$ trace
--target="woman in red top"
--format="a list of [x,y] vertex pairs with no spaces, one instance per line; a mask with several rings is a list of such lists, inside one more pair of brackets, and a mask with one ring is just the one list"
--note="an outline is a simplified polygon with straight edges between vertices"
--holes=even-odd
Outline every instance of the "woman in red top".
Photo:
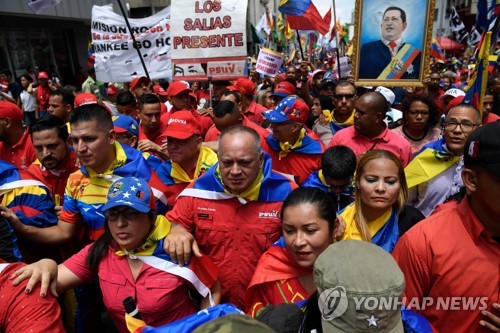
[[218,268],[205,256],[199,258],[193,257],[187,266],[182,267],[172,262],[163,249],[163,239],[170,231],[171,223],[163,216],[155,214],[154,196],[146,181],[133,177],[126,177],[112,183],[107,194],[108,200],[103,209],[106,215],[105,232],[94,244],[89,245],[57,267],[54,261],[46,259],[20,269],[14,275],[23,278],[33,276],[27,286],[27,290],[31,289],[37,279],[42,279],[41,294],[46,292],[48,275],[57,279],[57,293],[61,293],[95,279],[99,280],[103,296],[103,302],[120,332],[129,332],[125,322],[125,310],[122,303],[129,295],[133,298],[145,323],[154,327],[163,325],[195,313],[200,309],[189,295],[190,291],[201,293],[201,308],[206,308],[220,302],[220,286],[217,280]]
[[269,305],[277,305],[281,303],[297,303],[308,299],[316,290],[312,274],[313,266],[317,258],[333,241],[339,229],[334,206],[329,196],[324,192],[316,188],[308,187],[301,187],[294,190],[283,203],[281,214],[283,222],[283,237],[264,253],[259,262],[253,277],[247,290],[246,312],[253,317],[257,317],[264,308]]

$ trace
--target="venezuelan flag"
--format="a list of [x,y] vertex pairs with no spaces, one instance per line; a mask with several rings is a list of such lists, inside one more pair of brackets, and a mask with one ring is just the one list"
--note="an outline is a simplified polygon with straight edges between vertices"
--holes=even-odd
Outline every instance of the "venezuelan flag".
[[331,15],[327,15],[323,18],[316,7],[311,0],[281,0],[280,2],[279,11],[284,14],[287,14],[287,18],[291,28],[298,30],[316,30],[323,35],[327,34],[330,28]]
[[432,39],[431,50],[431,56],[433,56],[436,60],[436,61],[444,63],[446,60],[446,58],[442,50],[438,44],[435,38]]
[[498,60],[498,55],[489,55],[488,58],[488,72],[491,74],[493,72]]
[[488,77],[488,71],[486,70],[488,66],[488,60],[491,38],[492,33],[488,32],[485,36],[483,41],[481,44],[481,48],[479,52],[478,60],[474,69],[474,72],[471,79],[468,84],[466,90],[466,94],[463,101],[464,103],[473,105],[475,107],[479,110],[482,110],[483,99],[484,99]]

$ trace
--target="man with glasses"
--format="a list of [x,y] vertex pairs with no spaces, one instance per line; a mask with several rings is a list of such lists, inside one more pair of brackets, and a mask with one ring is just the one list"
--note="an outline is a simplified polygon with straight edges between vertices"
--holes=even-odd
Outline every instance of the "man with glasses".
[[337,211],[341,210],[354,201],[353,192],[353,178],[356,167],[356,157],[354,153],[349,147],[343,146],[335,146],[326,149],[322,157],[321,164],[322,168],[309,176],[302,186],[312,187],[316,187],[329,194]]
[[461,176],[463,165],[464,144],[469,136],[481,123],[481,114],[474,106],[467,104],[460,104],[451,108],[443,124],[443,137],[424,146],[411,163],[405,169],[409,190],[409,198],[408,203],[421,211],[425,216],[429,216],[439,204],[443,203],[448,197],[459,192],[463,184]]
[[271,122],[271,129],[274,132],[266,137],[266,141],[262,143],[262,148],[270,155],[273,162],[273,167],[276,171],[284,173],[292,176],[298,184],[302,184],[309,176],[313,172],[319,169],[322,154],[324,150],[324,145],[315,133],[305,127],[304,125],[308,117],[310,110],[303,100],[295,96],[289,96],[280,102],[275,109],[264,113],[265,117]]

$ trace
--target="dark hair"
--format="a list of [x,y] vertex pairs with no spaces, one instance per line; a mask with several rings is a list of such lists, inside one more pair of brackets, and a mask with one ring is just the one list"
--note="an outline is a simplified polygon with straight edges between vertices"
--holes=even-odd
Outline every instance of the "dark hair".
[[59,138],[66,142],[69,135],[68,133],[67,126],[63,121],[63,120],[49,113],[48,113],[31,124],[29,128],[29,132],[33,141],[33,133],[48,130],[56,129],[58,138]]
[[71,126],[77,124],[84,122],[93,121],[95,120],[98,128],[103,131],[113,130],[113,124],[112,119],[110,114],[105,107],[97,104],[86,104],[74,109],[70,116],[69,121]]
[[226,96],[226,97],[231,95],[234,96],[236,103],[240,103],[241,101],[241,94],[238,92],[233,90],[229,90],[224,93],[224,96]]
[[233,114],[240,111],[239,110],[237,106],[234,102],[233,102],[229,100],[223,100],[225,101],[220,101],[214,109],[213,114],[216,118],[222,118],[226,115],[229,114]]
[[221,150],[221,143],[224,136],[231,134],[241,133],[245,133],[250,135],[253,137],[254,145],[256,152],[260,154],[261,148],[261,140],[259,134],[253,129],[247,126],[241,125],[235,125],[227,128],[222,131],[219,137],[218,147],[218,151],[220,154]]
[[348,178],[353,176],[356,169],[356,157],[353,151],[349,147],[339,145],[341,146],[336,146],[330,147],[323,153],[321,162],[323,174],[324,176],[334,180],[339,180]]
[[332,97],[324,95],[320,95],[317,97],[320,102],[320,103],[322,110],[327,110],[332,111],[334,108]]
[[[104,225],[104,234],[99,237],[94,243],[91,247],[88,254],[86,262],[88,266],[92,271],[97,272],[98,268],[100,262],[107,252],[109,247],[112,243],[113,239],[110,232],[107,218],[105,218]],[[153,210],[147,213],[149,221],[154,221],[156,214]]]
[[31,76],[29,74],[25,73],[26,74],[23,74],[19,76],[19,81],[22,78],[24,78],[30,82],[31,84],[33,81],[33,80]]
[[81,90],[77,87],[73,85],[68,84],[63,87],[63,89],[64,91],[70,93],[74,95],[78,94],[80,91]]
[[142,110],[143,105],[146,104],[155,104],[160,103],[159,97],[155,94],[150,93],[146,93],[141,96],[138,101],[139,105],[139,106]]
[[431,97],[427,94],[410,94],[403,100],[401,106],[401,110],[403,113],[403,122],[405,123],[407,118],[407,114],[413,102],[417,101],[427,105],[429,108],[429,119],[427,125],[427,130],[433,127],[438,123],[439,119],[439,115],[438,108],[436,104]]
[[137,101],[134,95],[129,91],[125,91],[121,92],[117,95],[116,104],[120,106],[126,106],[130,105],[135,106],[137,102]]
[[336,216],[336,212],[333,201],[327,193],[315,187],[298,187],[291,192],[284,201],[281,210],[281,217],[283,218],[285,210],[291,206],[297,206],[303,204],[311,204],[315,206],[319,217],[327,221],[331,232],[335,229]]
[[407,22],[406,21],[406,14],[404,10],[398,7],[394,6],[389,6],[384,12],[383,17],[384,17],[387,11],[394,10],[398,10],[401,14],[401,18],[403,23]]
[[90,75],[95,74],[95,69],[94,67],[90,67],[87,71],[88,74]]
[[50,96],[61,96],[64,104],[69,104],[73,108],[74,101],[75,97],[73,93],[70,91],[63,88],[64,89],[59,89],[53,90],[50,92]]

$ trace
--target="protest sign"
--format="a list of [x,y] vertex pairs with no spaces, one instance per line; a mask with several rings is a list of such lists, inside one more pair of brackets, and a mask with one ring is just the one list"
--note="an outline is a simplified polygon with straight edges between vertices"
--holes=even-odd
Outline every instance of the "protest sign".
[[[131,82],[135,77],[146,76],[137,51],[134,49],[132,39],[123,17],[113,12],[112,5],[98,6],[94,5],[92,11],[92,22],[91,26],[92,40],[95,53],[95,67],[97,80],[104,82]],[[129,19],[133,34],[137,42],[151,79],[171,79],[172,75],[171,65],[170,20],[170,6],[152,16],[141,19]]]
[[284,58],[282,54],[266,48],[262,48],[259,53],[259,55],[256,64],[256,72],[265,75],[273,77],[277,74],[283,62]]
[[174,80],[203,80],[210,76],[215,80],[230,80],[244,75],[247,51],[246,30],[246,22],[247,0],[202,0],[198,1],[192,0],[172,0],[171,38],[172,42],[172,59],[174,70]]
[[[348,57],[344,56],[345,57],[340,57],[340,68],[341,78],[345,78],[352,74],[351,73],[352,66],[348,61]],[[333,69],[338,73],[338,65],[336,62]]]

